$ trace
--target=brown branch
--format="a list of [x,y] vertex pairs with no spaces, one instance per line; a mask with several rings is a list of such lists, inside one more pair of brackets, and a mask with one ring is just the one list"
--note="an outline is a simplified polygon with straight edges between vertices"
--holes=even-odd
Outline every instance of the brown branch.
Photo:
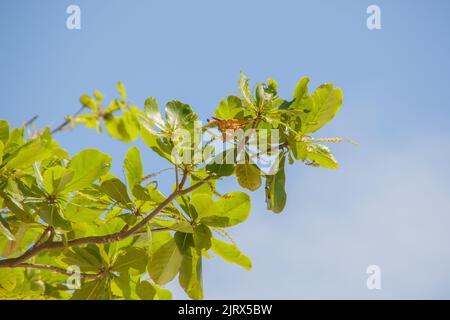
[[[65,118],[67,119],[61,124],[57,127],[51,131],[51,134],[53,134],[57,132],[62,131],[70,122],[69,118]],[[80,109],[75,113],[71,116],[74,117],[80,114],[85,107],[83,104]]]
[[27,121],[24,125],[24,127],[27,127],[31,125],[38,119],[38,115],[35,115],[34,117]]
[[212,176],[209,176],[201,180],[197,183],[185,189],[180,191],[181,196],[182,195],[187,194],[193,191],[198,188],[205,183],[211,180],[212,178]]
[[206,182],[210,180],[213,177],[208,177],[189,187],[190,188],[183,189],[185,183],[186,183],[188,175],[188,171],[185,169],[178,188],[173,192],[149,214],[144,219],[128,230],[122,230],[116,233],[100,236],[93,236],[70,240],[65,243],[61,241],[55,242],[51,236],[47,241],[46,241],[39,245],[33,246],[27,251],[19,257],[0,260],[0,268],[5,267],[14,267],[33,257],[46,249],[54,249],[68,247],[79,246],[87,244],[104,244],[116,242],[122,240],[138,233],[144,226],[167,206],[177,197],[189,193],[198,188]]

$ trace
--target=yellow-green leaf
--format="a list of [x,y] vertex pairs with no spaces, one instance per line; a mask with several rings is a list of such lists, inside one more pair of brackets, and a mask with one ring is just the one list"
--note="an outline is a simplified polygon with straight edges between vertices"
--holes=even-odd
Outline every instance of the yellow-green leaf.
[[261,173],[258,167],[254,164],[248,163],[243,164],[237,164],[235,173],[238,181],[241,186],[251,191],[257,190],[261,185]]
[[237,264],[243,267],[248,270],[251,270],[252,264],[250,258],[246,256],[239,250],[237,246],[233,244],[229,244],[218,239],[212,238],[212,244],[211,248],[214,253],[221,257],[228,262]]

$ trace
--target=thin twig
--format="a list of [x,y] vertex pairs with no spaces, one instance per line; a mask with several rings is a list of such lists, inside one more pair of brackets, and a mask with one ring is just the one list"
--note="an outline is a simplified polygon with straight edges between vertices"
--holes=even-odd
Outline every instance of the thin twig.
[[37,120],[39,116],[37,115],[34,116],[34,117],[27,121],[24,125],[26,127],[30,126],[32,124]]
[[[53,134],[57,132],[62,131],[69,123],[70,125],[70,120],[69,118],[65,118],[67,119],[61,124],[57,127],[51,131],[51,134]],[[85,107],[84,104],[78,111],[71,116],[71,117],[75,117],[81,113]]]

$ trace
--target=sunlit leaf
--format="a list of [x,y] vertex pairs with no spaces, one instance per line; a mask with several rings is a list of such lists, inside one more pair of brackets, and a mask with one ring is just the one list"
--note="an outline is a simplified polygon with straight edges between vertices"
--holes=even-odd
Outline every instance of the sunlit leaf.
[[129,188],[133,191],[134,185],[139,184],[143,176],[143,168],[140,153],[138,148],[134,146],[129,149],[125,157],[124,168]]
[[47,192],[51,195],[55,195],[64,190],[64,189],[71,181],[74,175],[73,171],[63,167],[59,166],[55,166],[48,169],[44,172],[43,179],[43,186]]
[[261,186],[261,172],[258,167],[254,164],[250,163],[246,163],[242,164],[236,164],[236,176],[239,183],[242,187],[254,192],[256,190]]
[[267,208],[275,213],[280,213],[284,208],[286,204],[287,195],[285,189],[285,166],[284,168],[285,161],[285,157],[281,157],[279,164],[279,169],[275,175],[271,175],[266,177],[266,200]]
[[128,191],[124,183],[117,178],[111,177],[102,181],[99,187],[99,190],[110,197],[113,200],[117,202],[125,208],[132,209],[133,207],[133,202],[128,195]]
[[219,177],[224,176],[229,176],[233,174],[235,169],[236,158],[235,149],[231,148],[219,154],[209,162],[206,166],[207,171],[214,174]]
[[200,222],[213,227],[230,227],[239,224],[246,220],[250,213],[251,206],[250,198],[246,193],[240,192],[232,192],[224,195],[213,203],[211,207],[207,210],[202,212],[198,212]]
[[242,101],[237,97],[233,96],[228,96],[226,100],[222,99],[218,107],[215,111],[214,116],[221,119],[240,119],[243,117],[245,109],[244,109],[242,105]]
[[55,204],[45,204],[40,207],[40,209],[38,213],[39,215],[42,219],[43,220],[50,225],[63,230],[70,230],[71,228],[71,224],[64,216],[63,212],[59,206]]
[[233,244],[229,244],[218,239],[213,238],[212,243],[211,250],[216,254],[221,257],[228,262],[237,264],[243,267],[248,270],[250,270],[252,266],[251,260],[240,251],[237,246]]
[[203,224],[199,224],[194,228],[193,233],[193,240],[195,248],[202,250],[204,249],[207,250],[211,247],[211,241],[212,235],[211,231],[208,226],[207,226]]
[[326,84],[320,86],[313,94],[311,97],[313,103],[312,108],[302,119],[302,131],[306,133],[312,133],[316,131],[322,127],[334,117],[339,110],[342,104],[343,98],[343,94],[340,88],[333,88],[333,84]]
[[92,280],[83,284],[81,289],[75,291],[70,300],[109,300],[112,298],[111,287],[111,282],[109,277],[105,276],[98,279]]
[[112,266],[112,270],[121,272],[128,271],[131,267],[131,269],[135,270],[135,274],[140,274],[144,273],[147,265],[147,255],[146,250],[138,248],[133,247],[129,247],[122,252],[120,254]]
[[150,260],[149,260],[147,268],[152,279],[158,284],[162,285],[167,283],[174,279],[178,272],[181,266],[183,256],[173,238],[165,243],[159,248],[154,252]]
[[86,107],[93,111],[97,111],[98,109],[98,107],[94,99],[93,99],[88,95],[85,94],[85,95],[80,96],[80,100],[79,98],[81,104]]
[[6,144],[9,138],[9,129],[10,127],[9,122],[8,122],[4,120],[0,120],[0,141],[4,144]]
[[307,158],[315,163],[320,166],[325,168],[334,169],[338,169],[338,165],[337,161],[334,157],[329,148],[323,145],[318,144],[316,145],[312,145],[308,147]]
[[112,158],[109,156],[95,149],[89,149],[82,151],[73,157],[69,165],[69,167],[74,173],[72,180],[63,190],[70,191],[80,190],[90,186],[91,184],[109,171]]
[[157,292],[155,286],[149,282],[147,281],[140,281],[136,286],[136,292],[140,299],[145,300],[154,300],[156,296]]
[[118,82],[117,84],[117,88],[120,94],[122,100],[125,101],[127,100],[126,90],[124,84],[122,82]]

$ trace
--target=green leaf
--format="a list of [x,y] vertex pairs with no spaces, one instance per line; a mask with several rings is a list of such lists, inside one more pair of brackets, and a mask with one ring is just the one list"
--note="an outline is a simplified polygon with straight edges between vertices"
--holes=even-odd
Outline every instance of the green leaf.
[[99,107],[99,110],[102,104],[103,98],[104,100],[104,95],[98,90],[94,90],[93,94],[95,98],[98,109]]
[[195,220],[198,218],[198,213],[201,213],[206,212],[210,209],[214,202],[213,200],[213,196],[208,194],[192,194],[189,203],[189,209],[191,217]]
[[[47,158],[53,155],[56,150],[56,146],[53,142],[49,134],[43,134],[42,136],[27,143],[22,146],[7,159],[7,160],[6,167],[16,169],[22,169],[31,166],[34,162],[42,160]],[[6,159],[2,159],[5,161]]]
[[4,145],[2,141],[0,141],[0,165],[2,164],[3,160],[4,149]]
[[111,136],[126,143],[136,140],[139,135],[139,123],[135,115],[130,112],[126,111],[119,117],[113,116],[105,117],[104,121],[106,129]]
[[112,266],[112,270],[120,272],[128,271],[130,268],[136,271],[132,274],[143,274],[145,271],[148,262],[147,257],[147,253],[145,249],[133,247],[129,247],[120,253]]
[[183,257],[183,261],[180,269],[179,282],[182,288],[183,288],[190,298],[198,300],[203,299],[203,291],[202,268],[202,259],[201,255],[191,248],[189,248]]
[[0,291],[3,289],[7,291],[11,291],[15,289],[17,283],[16,274],[15,270],[6,268],[7,269],[3,269],[0,273]]
[[147,281],[140,281],[136,286],[136,293],[139,297],[140,299],[145,300],[154,300],[157,294],[157,291],[154,285]]
[[143,168],[140,153],[138,147],[132,146],[128,151],[125,156],[124,167],[128,184],[130,190],[133,190],[135,185],[140,183],[143,176]]
[[266,110],[267,109],[266,107],[270,101],[272,97],[268,92],[267,94],[264,87],[264,83],[261,83],[256,86],[256,104],[259,106],[264,106]]
[[[194,196],[202,194],[207,196],[212,199],[214,195],[216,184],[216,180],[210,180],[194,190],[189,194],[191,194],[191,198]],[[195,184],[208,177],[208,173],[202,170],[202,171],[191,172],[191,177],[190,186],[194,185]]]
[[[164,129],[165,127],[165,123],[161,115],[156,99],[153,97],[148,97],[145,102],[144,109],[145,107],[145,113],[152,124],[156,125],[159,129]],[[152,131],[153,131],[153,128],[147,128]]]
[[201,256],[198,251],[194,248],[194,239],[192,234],[176,232],[175,235],[175,240],[182,255],[183,256],[180,268],[179,282],[181,286],[190,297],[194,299],[203,299],[202,268],[202,263]]
[[112,299],[111,287],[111,283],[110,278],[105,276],[95,280],[88,282],[84,283],[80,289],[75,291],[70,300],[108,300]]
[[120,94],[122,100],[125,101],[127,100],[126,90],[124,84],[122,82],[118,82],[117,84],[117,88]]
[[92,99],[89,95],[85,94],[83,95],[81,95],[79,100],[82,105],[88,108],[93,111],[97,111],[98,109],[97,105],[94,99]]
[[221,257],[228,262],[237,264],[243,267],[248,270],[251,270],[252,265],[251,260],[240,251],[237,246],[233,244],[229,244],[220,240],[213,238],[212,240],[212,244],[211,248],[214,253]]
[[64,214],[67,220],[79,224],[91,224],[105,212],[108,209],[97,205],[94,203],[88,204],[90,203],[79,203],[79,201],[75,201],[72,199],[70,203],[65,207]]
[[161,300],[172,300],[172,293],[168,289],[164,289],[160,288],[159,287],[155,285],[155,286],[157,290],[157,295],[160,301]]
[[174,100],[167,103],[165,108],[167,123],[172,130],[185,127],[191,124],[195,119],[196,121],[196,116],[193,112],[190,106],[179,101]]
[[[126,300],[130,300],[134,298],[132,295],[132,286],[134,286],[134,283],[133,283],[129,273],[126,271],[122,272],[121,272],[117,275],[118,274],[113,274],[113,283],[117,286],[120,291],[119,295],[122,295],[123,299]],[[117,293],[115,289],[117,288],[113,287],[112,288],[113,295]]]
[[267,81],[267,87],[265,91],[270,94],[274,97],[277,95],[278,91],[278,84],[274,79],[270,79],[270,77]]
[[59,166],[55,166],[48,169],[44,172],[43,179],[43,186],[47,193],[51,195],[56,195],[62,191],[72,179],[74,175],[73,171],[63,167]]
[[2,221],[3,220],[0,216],[0,233],[4,235],[8,240],[14,241],[16,240],[14,236],[8,228],[4,225]]
[[147,281],[140,281],[136,286],[136,293],[140,299],[145,300],[171,300],[172,298],[172,293],[168,290],[166,289],[162,289],[158,286],[154,284]]
[[267,208],[275,213],[280,213],[284,208],[286,203],[287,195],[285,189],[285,157],[280,158],[279,169],[275,175],[267,176],[266,181],[266,198]]
[[295,141],[294,139],[290,139],[289,141],[289,145],[293,155],[296,160],[305,160],[307,156],[307,150],[308,144],[302,141]]
[[134,207],[133,202],[130,198],[126,187],[124,183],[117,178],[111,177],[101,182],[99,189],[102,192],[107,195],[113,200],[121,204],[124,208],[131,209]]
[[171,154],[172,150],[172,146],[170,144],[166,143],[160,138],[155,134],[145,128],[141,128],[141,136],[146,145],[159,155],[164,158],[171,162],[173,162]]
[[298,108],[302,102],[304,98],[308,95],[308,84],[310,80],[308,77],[303,77],[303,78],[299,80],[296,86],[296,88],[293,95],[294,100],[292,104],[291,105],[292,108]]
[[203,224],[199,224],[194,228],[193,233],[193,239],[195,248],[202,250],[204,249],[207,250],[211,247],[211,241],[212,235],[211,231],[209,227]]
[[241,69],[240,73],[240,77],[238,82],[238,86],[239,98],[243,101],[247,108],[251,108],[253,104],[252,99],[253,101],[252,96],[249,87],[249,78],[245,76]]
[[4,120],[0,120],[0,141],[4,144],[6,144],[8,142],[9,136],[9,129],[10,127],[9,122],[8,122]]
[[169,228],[169,229],[186,233],[192,233],[194,232],[192,226],[188,221],[184,220],[171,220],[153,219],[152,221],[156,224],[160,226]]
[[112,158],[109,156],[95,149],[88,149],[83,151],[82,151],[73,157],[69,165],[69,169],[73,170],[74,175],[71,181],[64,189],[66,191],[76,191],[90,186],[91,184],[109,171]]
[[[24,140],[24,129],[23,127],[21,128],[14,128],[10,130],[9,134],[5,132],[7,136],[7,141],[4,141],[4,154],[11,153],[13,153],[25,143]],[[0,121],[0,130],[2,125]],[[8,126],[9,127],[9,123],[6,123]]]
[[149,251],[149,257],[151,258],[156,251],[165,244],[170,241],[174,237],[167,231],[163,232],[159,232],[153,233],[151,235],[152,238],[151,241],[151,247]]
[[218,107],[215,111],[214,116],[221,119],[239,119],[243,117],[245,109],[244,109],[242,105],[242,101],[237,97],[233,96],[228,96],[227,99],[228,100],[222,99]]
[[243,164],[236,164],[236,176],[239,183],[242,187],[254,192],[256,190],[262,185],[261,178],[261,173],[258,167],[254,164],[248,163]]
[[68,265],[75,265],[79,267],[82,272],[97,272],[101,271],[106,264],[101,255],[99,248],[95,245],[89,245],[85,247],[73,247],[64,251],[64,255],[62,261]]
[[42,205],[38,211],[39,216],[47,223],[52,226],[63,230],[71,230],[72,227],[70,222],[69,221],[65,219],[63,212],[59,206],[60,205],[54,204],[44,204],[46,205]]
[[238,224],[246,220],[250,214],[251,206],[250,197],[246,193],[240,192],[232,192],[224,195],[213,203],[211,207],[207,210],[203,212],[198,212],[200,222],[213,227],[230,227]]
[[343,98],[343,94],[340,88],[333,89],[333,84],[324,84],[319,87],[313,94],[311,98],[313,103],[312,108],[310,112],[306,113],[302,120],[302,131],[305,133],[312,133],[316,131],[322,127],[328,122],[332,119],[339,110],[342,104]]
[[314,162],[320,166],[325,168],[334,169],[338,169],[338,165],[337,161],[331,152],[329,148],[323,145],[318,144],[316,145],[312,145],[308,147],[307,158]]
[[219,154],[208,163],[205,168],[208,172],[215,174],[218,177],[226,176],[230,176],[234,173],[235,167],[235,162],[236,157],[235,152],[235,148],[230,148]]
[[181,266],[183,256],[173,238],[165,243],[154,252],[151,259],[149,261],[147,268],[151,277],[157,284],[162,285],[167,283],[174,279],[178,272]]

